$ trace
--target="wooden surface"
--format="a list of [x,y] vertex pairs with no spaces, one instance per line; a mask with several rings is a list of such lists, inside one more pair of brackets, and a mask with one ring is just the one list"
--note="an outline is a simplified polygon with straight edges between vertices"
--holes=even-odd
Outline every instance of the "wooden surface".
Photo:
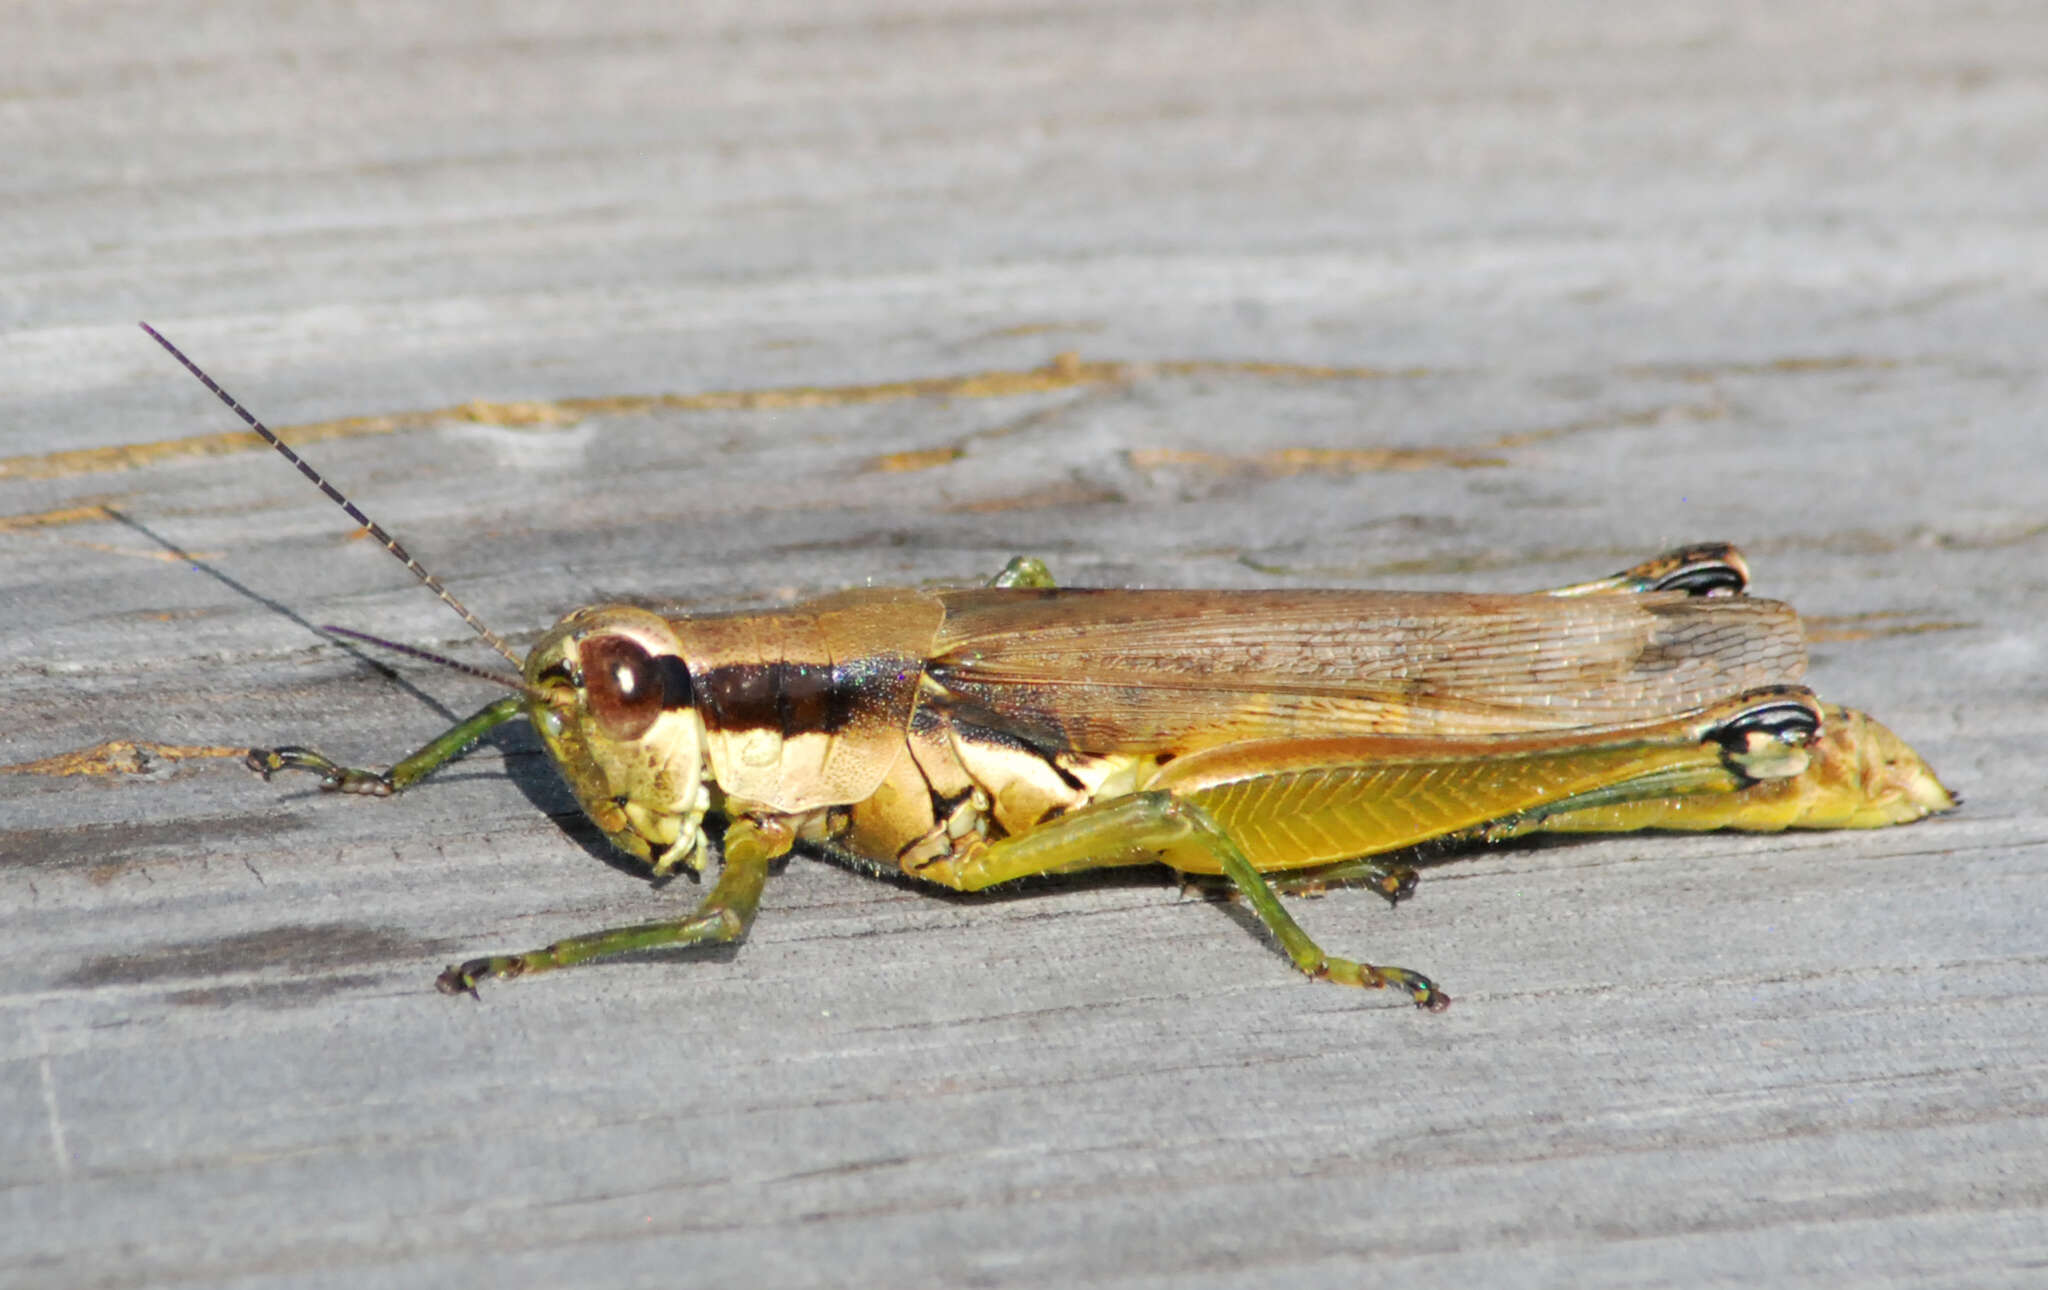
[[[252,3],[11,7],[0,57],[0,677],[1,1283],[20,1286],[913,1285],[2022,1286],[2048,1278],[2047,663],[2048,373],[2048,23],[2035,3],[1861,5],[1052,5],[936,0],[891,6],[304,6]],[[1529,588],[1602,574],[1680,540],[1731,537],[1816,626],[1814,684],[1907,734],[1969,800],[1956,816],[1880,834],[1631,839],[1500,850],[1434,871],[1398,913],[1356,890],[1298,906],[1327,945],[1432,972],[1459,1000],[1445,1016],[1298,980],[1237,914],[1147,878],[950,900],[795,859],[738,953],[618,963],[445,1000],[430,985],[444,962],[674,910],[694,895],[613,868],[528,735],[511,734],[399,801],[336,800],[209,753],[288,740],[384,762],[490,697],[474,682],[337,648],[313,630],[330,621],[489,662],[459,624],[269,453],[134,329],[151,319],[275,424],[329,424],[311,454],[491,622],[520,639],[604,593],[667,593],[708,607],[874,582],[976,577],[1031,551],[1071,583]]]

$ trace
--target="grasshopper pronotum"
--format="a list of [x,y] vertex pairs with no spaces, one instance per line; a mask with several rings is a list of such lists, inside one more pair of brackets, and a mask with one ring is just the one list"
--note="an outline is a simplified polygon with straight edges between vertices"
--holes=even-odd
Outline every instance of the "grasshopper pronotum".
[[1395,901],[1413,891],[1415,870],[1389,855],[1435,840],[1495,841],[1532,832],[1876,827],[1918,819],[1956,804],[1922,759],[1876,720],[1820,701],[1800,684],[1805,635],[1790,606],[1746,596],[1747,565],[1728,544],[1685,546],[1604,579],[1526,595],[1321,590],[1159,591],[1057,588],[1039,562],[1018,558],[984,587],[852,590],[776,610],[673,616],[622,603],[579,608],[556,623],[522,659],[391,538],[147,323],[143,329],[463,617],[520,672],[512,677],[395,646],[513,690],[383,772],[346,767],[300,746],[250,751],[255,771],[312,770],[328,790],[387,796],[403,791],[515,716],[527,716],[587,815],[614,844],[661,874],[707,866],[706,817],[725,818],[720,877],[689,916],[575,936],[531,952],[472,959],[440,974],[443,992],[644,948],[740,940],[753,920],[771,863],[801,843],[852,863],[969,892],[1032,875],[1156,862],[1230,883],[1309,977],[1365,987],[1396,986],[1433,1011],[1450,999],[1421,973],[1327,955],[1289,915],[1275,889],[1363,881]]

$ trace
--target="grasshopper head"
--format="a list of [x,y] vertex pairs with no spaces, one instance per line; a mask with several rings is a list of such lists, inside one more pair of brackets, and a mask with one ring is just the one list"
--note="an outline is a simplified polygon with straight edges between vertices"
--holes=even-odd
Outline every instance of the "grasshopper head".
[[710,802],[705,782],[705,735],[677,638],[663,617],[636,607],[612,605],[581,609],[561,619],[526,657],[525,679],[545,695],[531,706],[532,722],[588,817],[621,849],[648,862],[659,876],[683,862],[700,871],[704,863],[702,821]]

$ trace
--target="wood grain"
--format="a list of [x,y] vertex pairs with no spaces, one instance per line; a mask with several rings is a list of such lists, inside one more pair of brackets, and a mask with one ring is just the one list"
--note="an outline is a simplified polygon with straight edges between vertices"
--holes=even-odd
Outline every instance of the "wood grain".
[[[876,4],[303,6],[251,1],[10,9],[0,116],[0,920],[0,1283],[15,1285],[955,1285],[2022,1286],[2048,1265],[2048,1064],[2044,380],[2048,24],[2034,4],[1823,4],[1770,12],[1714,5]],[[1434,871],[1398,913],[1356,890],[1300,905],[1327,945],[1430,971],[1459,999],[1445,1016],[1298,981],[1239,913],[1133,877],[946,899],[798,858],[772,883],[755,937],[737,953],[600,966],[448,1001],[431,990],[444,962],[671,910],[692,897],[613,867],[529,737],[511,734],[399,801],[339,800],[246,773],[228,751],[286,740],[387,761],[490,697],[478,685],[335,645],[325,622],[488,660],[449,615],[135,331],[147,317],[273,424],[308,427],[313,458],[515,643],[589,598],[626,592],[725,606],[863,584],[982,576],[1027,551],[1071,584],[1522,589],[1598,576],[1679,541],[1728,537],[1816,625],[1814,684],[1907,734],[1968,799],[1954,817],[1878,834],[1623,839],[1502,849]]]

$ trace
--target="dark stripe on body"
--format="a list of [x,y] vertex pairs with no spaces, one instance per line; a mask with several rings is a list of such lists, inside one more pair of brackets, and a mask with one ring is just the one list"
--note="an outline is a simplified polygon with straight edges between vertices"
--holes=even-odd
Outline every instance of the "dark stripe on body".
[[1085,791],[1085,785],[1058,762],[1061,755],[1076,751],[1044,713],[1031,713],[1026,720],[1017,715],[1004,713],[956,693],[946,692],[943,698],[926,700],[912,721],[922,718],[945,722],[960,740],[1032,755],[1044,763],[1070,790]]
[[841,664],[784,661],[720,665],[708,668],[694,676],[695,695],[709,728],[722,732],[757,729],[775,730],[786,740],[809,734],[837,735],[859,721],[865,706],[886,696],[920,666],[918,661],[880,654]]
[[673,711],[691,707],[694,703],[694,686],[686,665],[678,655],[664,652],[653,656],[651,660],[664,710]]
[[[1042,696],[1031,686],[948,685],[947,668],[933,667],[927,673],[942,690],[944,697],[931,702],[963,735],[1000,746],[1012,746],[1035,754],[1076,790],[1083,786],[1056,762],[1061,755],[1078,751],[1050,703],[1027,708],[1028,701]],[[1048,686],[1044,698],[1057,698],[1057,689]],[[1008,701],[1001,706],[989,700],[999,694]]]

